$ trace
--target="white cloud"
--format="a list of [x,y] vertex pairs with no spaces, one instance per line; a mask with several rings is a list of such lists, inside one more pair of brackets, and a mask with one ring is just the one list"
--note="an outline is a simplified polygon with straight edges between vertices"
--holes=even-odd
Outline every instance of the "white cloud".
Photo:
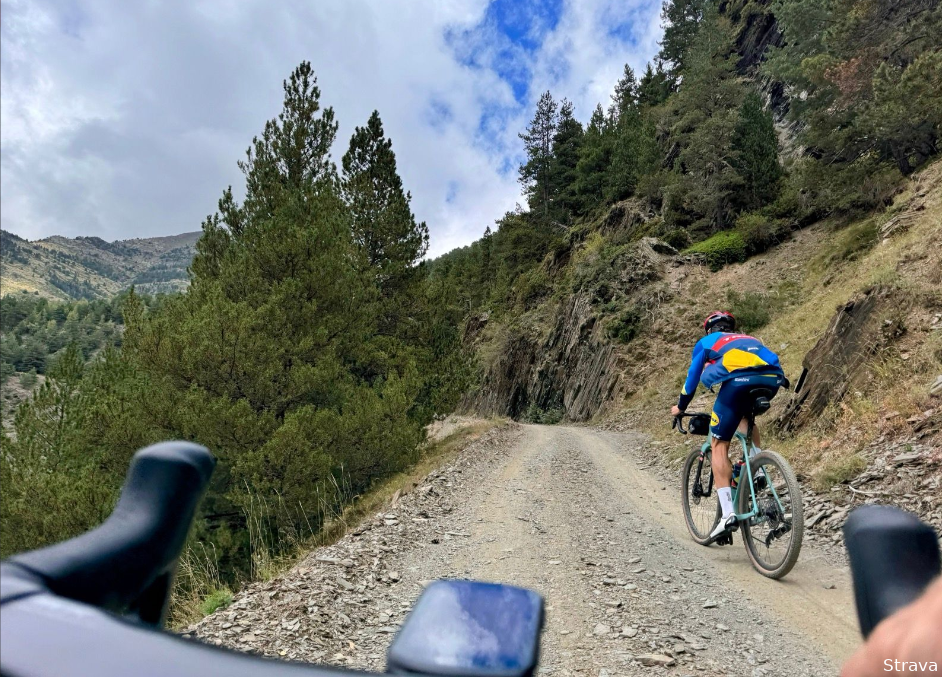
[[[577,115],[585,120],[598,100],[606,101],[625,61],[638,68],[656,51],[658,1],[590,0],[566,2],[559,21],[536,50],[514,53],[532,80],[524,106],[515,101],[513,90],[491,67],[471,67],[455,53],[463,46],[445,39],[480,25],[487,8],[486,0],[328,0],[269,3],[222,0],[153,3],[80,1],[66,7],[50,1],[9,0],[3,3],[0,149],[3,227],[31,239],[51,235],[96,235],[110,239],[168,234],[197,229],[226,185],[242,185],[235,162],[281,103],[281,82],[302,59],[310,60],[317,72],[324,105],[334,106],[341,126],[335,156],[338,162],[355,125],[363,125],[374,107],[379,110],[396,152],[405,185],[412,192],[415,214],[430,225],[433,255],[470,242],[520,199],[515,171],[501,172],[508,162],[519,161],[518,133],[525,126],[536,98],[545,87],[574,101]],[[631,18],[635,41],[607,34],[612,26]],[[478,33],[474,48],[482,54],[499,36]],[[480,124],[484,113],[496,114],[489,126]]]

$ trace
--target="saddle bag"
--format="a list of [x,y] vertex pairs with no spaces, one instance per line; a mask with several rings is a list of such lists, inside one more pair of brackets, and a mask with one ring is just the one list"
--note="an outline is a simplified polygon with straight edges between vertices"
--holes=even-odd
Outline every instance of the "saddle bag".
[[689,418],[688,425],[688,432],[691,434],[704,436],[709,433],[710,423],[710,416],[707,414],[697,414]]

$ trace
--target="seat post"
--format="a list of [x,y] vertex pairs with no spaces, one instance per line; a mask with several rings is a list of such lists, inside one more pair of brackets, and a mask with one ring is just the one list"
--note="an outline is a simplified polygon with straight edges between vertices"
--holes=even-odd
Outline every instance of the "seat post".
[[753,444],[753,433],[755,421],[755,414],[752,412],[750,412],[747,417],[747,433],[746,437],[747,445],[747,449],[746,453],[748,454],[749,447]]

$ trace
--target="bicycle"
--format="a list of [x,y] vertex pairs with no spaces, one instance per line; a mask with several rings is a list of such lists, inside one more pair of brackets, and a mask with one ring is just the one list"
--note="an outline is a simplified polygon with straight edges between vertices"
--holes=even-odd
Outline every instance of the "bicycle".
[[[752,437],[756,416],[769,410],[771,392],[756,388],[753,405],[746,416],[747,432],[736,431],[734,438],[741,443],[742,460],[734,465],[733,504],[736,511],[737,527],[741,527],[745,547],[753,567],[767,578],[779,579],[788,574],[797,562],[803,538],[803,512],[801,492],[793,470],[785,459],[776,452],[764,450],[750,458],[750,451],[755,449]],[[714,490],[711,444],[708,439],[701,447],[688,455],[681,474],[683,511],[687,528],[694,541],[702,545],[733,545],[732,531],[728,531],[711,540],[710,534],[721,518],[721,509]],[[673,425],[682,433],[708,435],[711,416],[704,413],[685,414],[675,417]],[[692,419],[686,430],[683,426],[683,418]]]
[[[0,676],[51,677],[150,675],[253,677],[367,677],[372,673],[280,661],[239,653],[162,632],[173,574],[197,505],[216,463],[207,450],[189,442],[168,442],[141,450],[134,458],[118,505],[106,523],[71,540],[11,557],[0,564]],[[535,592],[511,586],[470,581],[441,581],[428,585],[389,649],[386,674],[435,675],[458,677],[531,677],[537,672],[544,600]],[[852,512],[844,528],[861,631],[866,638],[883,619],[917,598],[942,569],[936,531],[912,515],[888,506],[864,506]]]

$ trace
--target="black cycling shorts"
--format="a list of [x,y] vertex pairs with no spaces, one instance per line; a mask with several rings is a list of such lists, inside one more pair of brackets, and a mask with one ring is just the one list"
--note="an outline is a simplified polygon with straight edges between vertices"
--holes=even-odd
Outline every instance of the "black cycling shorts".
[[748,392],[753,388],[760,386],[769,388],[773,394],[777,393],[780,387],[782,377],[777,374],[749,374],[735,377],[722,383],[714,404],[711,419],[711,432],[712,436],[722,441],[730,441],[735,433],[741,420],[747,415],[755,399],[748,396]]

